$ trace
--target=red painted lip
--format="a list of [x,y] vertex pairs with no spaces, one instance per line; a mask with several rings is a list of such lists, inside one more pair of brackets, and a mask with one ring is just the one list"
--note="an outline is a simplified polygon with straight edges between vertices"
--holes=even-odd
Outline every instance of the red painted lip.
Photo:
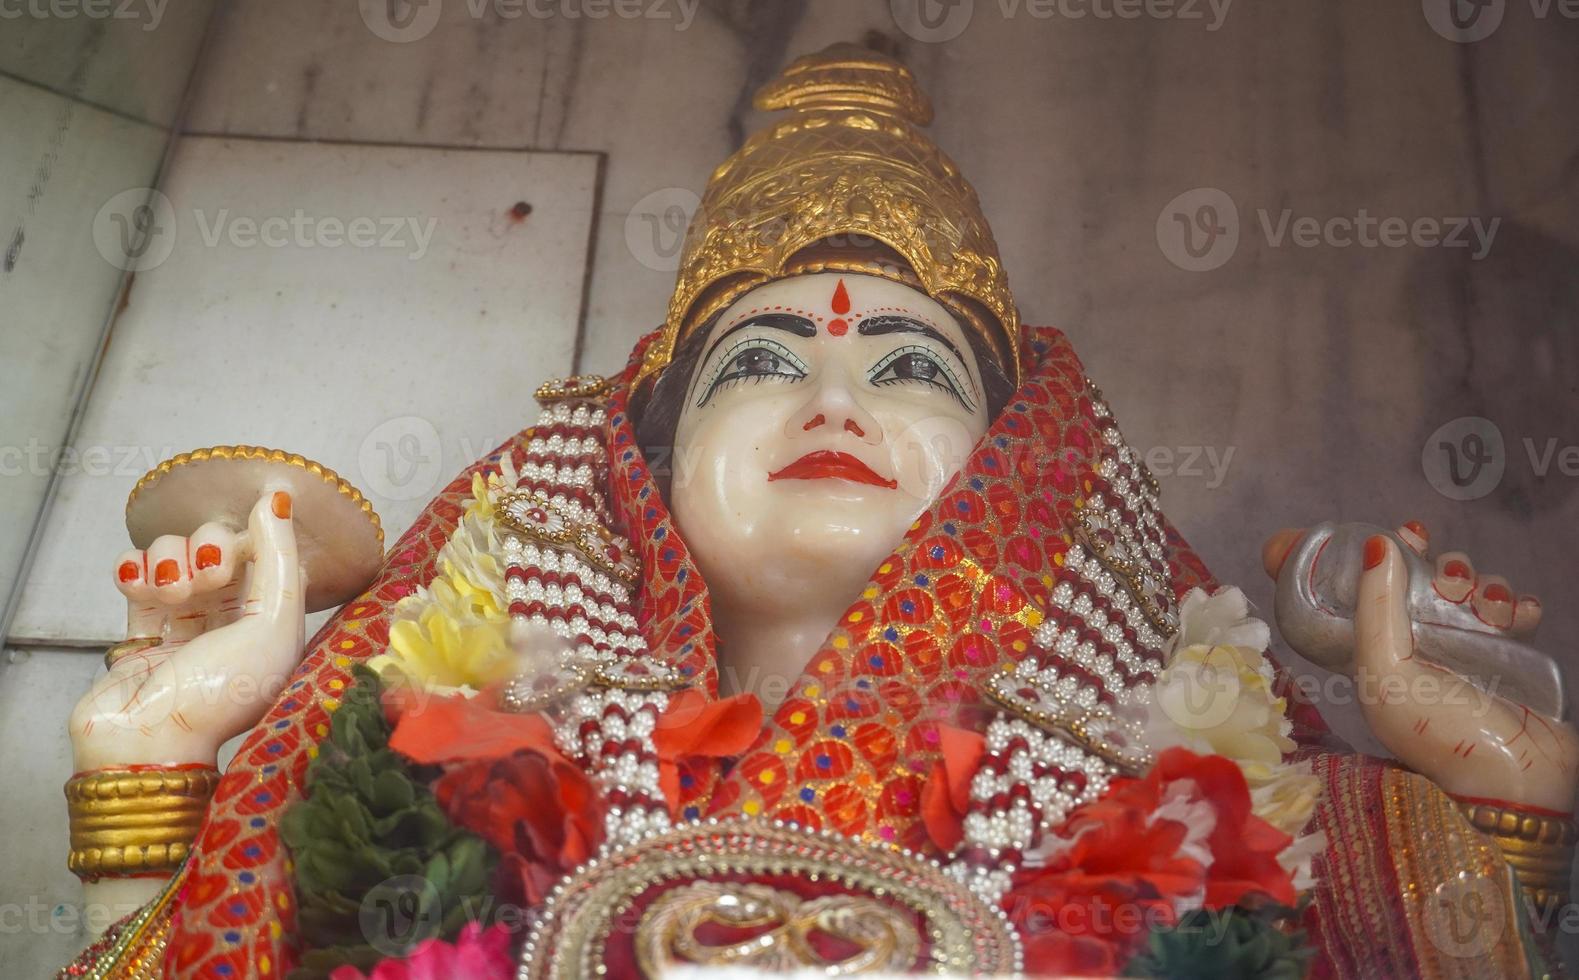
[[883,478],[854,456],[841,452],[822,450],[807,454],[768,476],[769,482],[785,479],[813,480],[817,479],[834,478],[891,489],[897,489],[897,481]]

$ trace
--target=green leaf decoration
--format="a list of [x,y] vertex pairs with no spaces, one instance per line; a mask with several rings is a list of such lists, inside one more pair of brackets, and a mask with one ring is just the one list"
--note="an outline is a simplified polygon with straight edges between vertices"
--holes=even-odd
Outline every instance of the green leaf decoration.
[[496,858],[486,841],[449,822],[427,785],[436,770],[414,765],[388,747],[391,729],[381,706],[381,682],[374,672],[360,665],[353,668],[354,679],[307,769],[305,798],[287,811],[280,823],[281,836],[293,855],[300,933],[306,950],[292,980],[327,977],[335,968],[350,964],[365,972],[382,959],[401,954],[433,936],[452,940],[471,917],[494,908],[488,890]]
[[1124,976],[1167,978],[1171,980],[1301,980],[1315,951],[1307,945],[1304,931],[1284,929],[1279,923],[1297,920],[1298,911],[1270,906],[1253,910],[1242,907],[1217,910],[1198,910],[1185,914],[1176,925],[1156,929],[1148,937],[1147,948],[1126,966]]

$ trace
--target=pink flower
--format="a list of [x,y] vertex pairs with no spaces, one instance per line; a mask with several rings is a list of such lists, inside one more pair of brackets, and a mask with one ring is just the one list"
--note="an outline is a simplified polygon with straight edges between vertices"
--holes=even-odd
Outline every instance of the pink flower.
[[449,980],[462,977],[472,980],[509,980],[514,974],[508,930],[501,924],[484,930],[480,923],[472,922],[464,927],[453,944],[437,939],[429,939],[417,945],[407,957],[382,960],[374,967],[371,974],[365,975],[353,966],[343,966],[330,973],[331,980]]

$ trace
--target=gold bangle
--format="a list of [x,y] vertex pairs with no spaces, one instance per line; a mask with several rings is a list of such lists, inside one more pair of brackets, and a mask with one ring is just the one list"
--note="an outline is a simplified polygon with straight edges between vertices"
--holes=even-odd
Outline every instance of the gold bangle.
[[1529,900],[1537,911],[1560,908],[1567,900],[1571,865],[1579,832],[1571,818],[1478,801],[1460,800],[1459,805],[1471,825],[1494,841],[1515,873]]
[[168,767],[150,766],[108,768],[76,775],[65,784],[70,832],[69,869],[88,882],[106,876],[127,876],[172,873],[180,866],[197,834],[220,777],[218,770],[207,766]]
[[104,656],[104,661],[106,668],[113,668],[115,663],[128,656],[146,651],[162,645],[162,637],[147,637],[129,638],[108,648]]

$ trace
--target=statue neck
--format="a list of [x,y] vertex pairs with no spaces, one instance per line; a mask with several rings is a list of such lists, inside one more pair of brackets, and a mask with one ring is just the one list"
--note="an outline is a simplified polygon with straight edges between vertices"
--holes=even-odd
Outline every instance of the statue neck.
[[751,692],[760,699],[766,712],[772,713],[791,691],[810,659],[819,651],[848,603],[832,602],[794,608],[765,610],[754,604],[733,604],[714,596],[711,609],[717,638],[721,697]]

